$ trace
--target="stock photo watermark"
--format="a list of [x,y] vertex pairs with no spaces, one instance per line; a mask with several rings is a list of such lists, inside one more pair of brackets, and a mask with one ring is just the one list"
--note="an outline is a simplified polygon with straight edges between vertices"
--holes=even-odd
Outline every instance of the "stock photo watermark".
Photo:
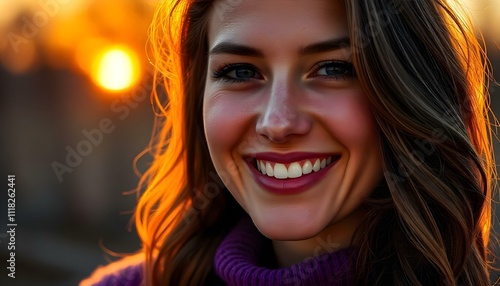
[[[301,285],[301,282],[309,277],[321,267],[318,265],[329,259],[329,255],[323,255],[326,253],[331,253],[335,252],[339,250],[342,245],[331,236],[333,235],[328,235],[325,240],[323,237],[316,237],[315,240],[317,244],[311,256],[307,257],[303,260],[304,266],[304,270],[296,274],[292,272],[290,268],[286,268],[283,273],[282,277],[284,285]],[[331,279],[330,283],[335,284],[335,280],[336,276],[334,275]],[[339,273],[337,278],[341,278],[341,273]]]
[[[63,176],[68,173],[72,173],[84,160],[86,157],[90,156],[95,149],[104,141],[106,135],[110,134],[116,130],[116,123],[110,118],[107,117],[100,120],[97,127],[89,130],[83,129],[81,132],[84,138],[77,143],[74,147],[69,145],[65,146],[66,154],[64,162],[56,161],[51,162],[51,166],[59,182],[62,183],[64,180]],[[129,93],[124,95],[124,97],[115,99],[110,105],[110,109],[118,118],[121,122],[130,116],[132,110],[138,107],[140,103],[146,99],[153,89],[152,80],[152,73],[148,70],[140,85]]]
[[8,271],[7,276],[10,278],[16,278],[16,230],[17,226],[16,217],[16,175],[8,175],[6,185],[7,183],[7,220],[6,224],[7,230],[5,234],[0,234],[0,243],[3,247],[5,241],[8,254],[8,258],[6,261],[7,266],[6,267]]
[[[414,142],[417,148],[413,149],[409,155],[414,163],[409,168],[401,163],[399,163],[398,169],[393,172],[388,171],[384,172],[385,178],[387,182],[396,183],[402,183],[414,173],[418,168],[424,164],[425,160],[436,152],[435,144],[427,140],[421,139],[416,139]],[[432,135],[433,142],[443,142],[448,139],[443,130],[435,130]],[[403,158],[398,158],[398,161],[401,162]]]
[[34,38],[39,34],[41,29],[45,27],[49,24],[50,20],[57,16],[61,10],[61,5],[64,5],[70,2],[70,0],[38,0],[38,10],[31,15],[30,17],[26,16],[22,16],[20,20],[22,24],[19,32],[10,32],[6,34],[7,39],[14,50],[17,54],[20,50],[20,46],[27,43]]

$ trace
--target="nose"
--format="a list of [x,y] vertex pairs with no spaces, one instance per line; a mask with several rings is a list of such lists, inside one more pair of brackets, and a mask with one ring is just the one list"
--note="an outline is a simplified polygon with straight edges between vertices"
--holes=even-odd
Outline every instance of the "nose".
[[303,106],[300,101],[300,92],[298,87],[294,87],[290,81],[281,81],[280,83],[274,84],[271,88],[266,104],[258,119],[256,126],[256,132],[260,135],[275,143],[284,143],[292,137],[308,134],[312,126],[311,120],[303,110]]

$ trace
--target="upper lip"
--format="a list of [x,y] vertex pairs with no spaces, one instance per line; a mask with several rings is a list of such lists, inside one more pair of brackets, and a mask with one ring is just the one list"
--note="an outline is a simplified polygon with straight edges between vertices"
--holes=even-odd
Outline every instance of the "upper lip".
[[263,160],[268,161],[285,164],[303,160],[321,158],[335,155],[339,155],[339,153],[331,152],[333,153],[326,153],[304,152],[278,153],[274,152],[263,152],[261,153],[257,153],[250,155],[244,156],[251,160],[255,159],[258,160]]

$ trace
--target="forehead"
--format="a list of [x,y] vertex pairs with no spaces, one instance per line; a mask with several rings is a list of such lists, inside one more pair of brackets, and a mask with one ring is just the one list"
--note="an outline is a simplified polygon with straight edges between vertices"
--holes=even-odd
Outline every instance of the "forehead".
[[315,42],[336,37],[347,37],[348,33],[345,8],[343,0],[216,0],[210,13],[209,22],[209,46],[225,41],[260,44],[267,43],[281,43],[283,49],[285,45],[302,45],[308,42]]

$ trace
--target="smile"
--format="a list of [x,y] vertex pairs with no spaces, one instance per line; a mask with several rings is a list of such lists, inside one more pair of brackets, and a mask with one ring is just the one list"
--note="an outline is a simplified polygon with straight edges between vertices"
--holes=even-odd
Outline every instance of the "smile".
[[255,181],[263,189],[272,193],[283,195],[290,195],[304,192],[320,182],[326,175],[329,170],[335,166],[342,156],[339,154],[329,154],[307,153],[298,152],[296,153],[283,154],[275,153],[259,153],[246,160]]
[[305,175],[309,174],[313,172],[317,172],[327,167],[333,162],[337,161],[340,157],[340,155],[331,155],[331,156],[320,158],[322,157],[297,161],[285,164],[264,160],[256,160],[256,168],[263,174],[278,179],[299,178]]

